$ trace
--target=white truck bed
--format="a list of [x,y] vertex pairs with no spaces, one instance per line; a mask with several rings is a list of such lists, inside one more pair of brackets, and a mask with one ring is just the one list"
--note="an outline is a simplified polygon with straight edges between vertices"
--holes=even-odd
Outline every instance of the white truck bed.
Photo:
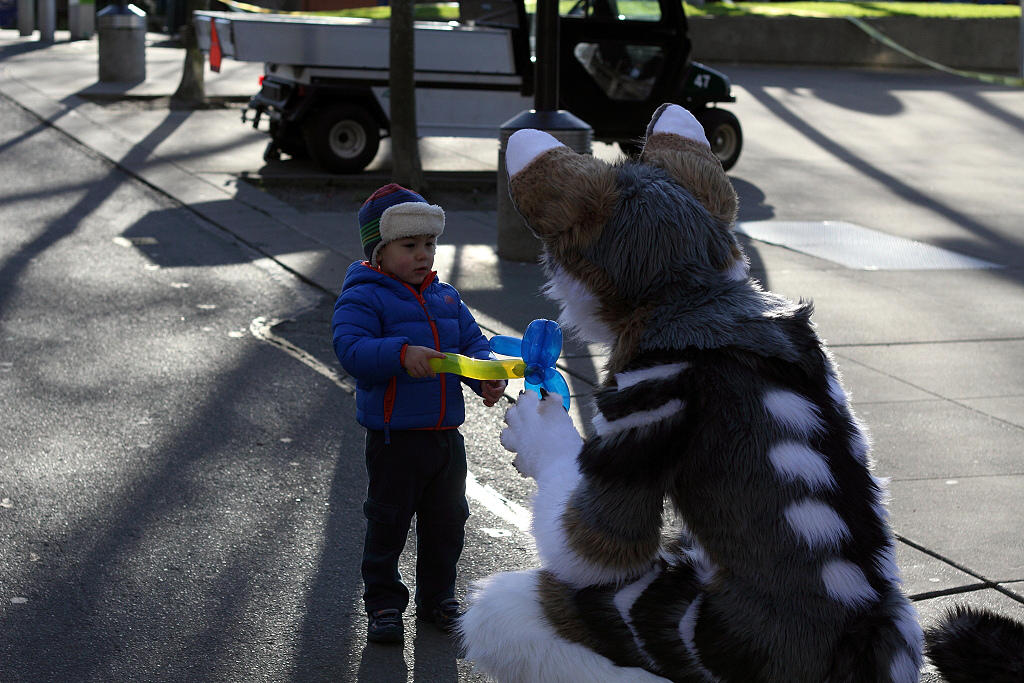
[[[308,67],[333,67],[387,71],[389,64],[389,22],[385,20],[204,11],[196,11],[195,21],[201,50],[208,52],[210,45],[210,24],[214,21],[223,56],[234,60]],[[515,76],[511,32],[499,28],[451,25],[438,22],[415,22],[415,63],[417,71],[505,76]]]

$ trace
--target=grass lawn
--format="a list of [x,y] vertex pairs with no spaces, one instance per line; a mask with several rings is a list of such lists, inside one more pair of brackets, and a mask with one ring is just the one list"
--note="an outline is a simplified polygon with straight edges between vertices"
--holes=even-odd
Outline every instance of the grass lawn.
[[[837,17],[848,16],[865,17],[906,16],[952,18],[1012,18],[1021,16],[1020,4],[986,4],[943,2],[814,2],[808,1],[780,2],[736,2],[724,0],[696,7],[687,3],[685,7],[688,16],[734,16],[743,15]],[[417,20],[456,21],[459,15],[458,4],[453,2],[430,4],[416,4],[415,16]],[[618,0],[618,11],[626,17],[650,19],[657,17],[657,0]],[[390,15],[390,6],[376,6],[364,8],[308,13],[317,16],[337,16],[387,19]],[[567,12],[575,4],[575,0],[560,0],[560,11]],[[536,5],[536,0],[526,0],[527,11],[532,13]]]
[[687,14],[692,16],[705,15],[727,16],[736,15],[845,16],[867,17],[904,16],[947,18],[1018,18],[1022,15],[1020,5],[928,2],[799,2],[724,2],[705,5],[702,9],[686,5]]

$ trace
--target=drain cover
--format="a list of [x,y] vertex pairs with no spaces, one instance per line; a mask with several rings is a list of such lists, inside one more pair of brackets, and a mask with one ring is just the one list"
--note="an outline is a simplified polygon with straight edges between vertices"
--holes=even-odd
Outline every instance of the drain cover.
[[998,268],[1002,266],[927,244],[887,234],[842,221],[752,221],[737,223],[736,231],[756,240],[781,246],[854,269],[867,270],[950,270]]

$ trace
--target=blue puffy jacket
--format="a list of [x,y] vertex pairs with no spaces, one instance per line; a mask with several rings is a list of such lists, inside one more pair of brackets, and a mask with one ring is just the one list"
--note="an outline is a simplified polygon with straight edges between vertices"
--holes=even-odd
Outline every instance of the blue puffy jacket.
[[366,428],[379,430],[402,429],[442,429],[460,426],[466,417],[460,379],[480,395],[480,381],[440,372],[435,378],[411,378],[402,367],[401,360],[405,345],[416,345],[478,358],[490,358],[488,342],[455,288],[436,279],[432,271],[418,288],[380,271],[364,261],[353,263],[348,269],[341,294],[335,306],[332,322],[334,348],[343,368],[357,380],[357,421]]

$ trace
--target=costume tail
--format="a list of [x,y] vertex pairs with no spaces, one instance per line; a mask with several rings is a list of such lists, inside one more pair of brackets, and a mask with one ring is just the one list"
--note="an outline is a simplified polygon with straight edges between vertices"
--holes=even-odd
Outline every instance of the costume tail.
[[926,653],[949,683],[1024,683],[1024,624],[986,610],[958,605],[949,610],[938,625],[926,631]]

